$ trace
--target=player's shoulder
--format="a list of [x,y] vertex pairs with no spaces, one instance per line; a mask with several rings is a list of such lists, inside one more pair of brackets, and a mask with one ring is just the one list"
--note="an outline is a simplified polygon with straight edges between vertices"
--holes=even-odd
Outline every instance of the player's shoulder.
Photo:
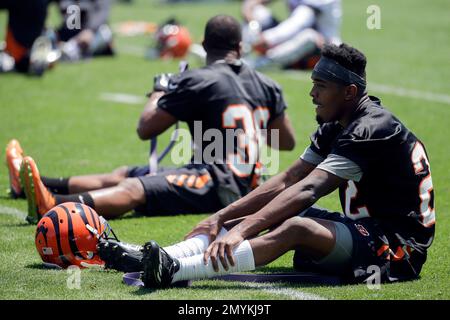
[[191,69],[175,75],[173,78],[173,81],[179,83],[196,83],[201,81],[204,73],[202,69],[200,68],[198,69]]
[[252,73],[254,77],[258,79],[262,85],[266,87],[277,91],[281,91],[282,90],[280,85],[274,80],[262,73],[249,67],[250,66],[246,66],[247,70],[248,73]]
[[343,137],[350,137],[355,140],[360,141],[377,141],[390,140],[400,136],[408,130],[403,125],[390,111],[383,107],[379,98],[373,96],[369,96],[365,100],[361,102],[355,112],[354,119],[347,128],[343,129]]
[[178,88],[179,89],[183,89],[198,90],[204,87],[206,83],[211,81],[215,81],[215,77],[210,71],[205,68],[200,68],[196,69],[192,69],[175,75],[171,78],[169,85],[169,89],[173,90]]

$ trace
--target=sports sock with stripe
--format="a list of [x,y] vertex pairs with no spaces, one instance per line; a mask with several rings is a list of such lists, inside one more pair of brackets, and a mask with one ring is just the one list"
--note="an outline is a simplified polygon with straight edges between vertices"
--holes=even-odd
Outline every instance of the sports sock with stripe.
[[71,178],[62,178],[64,177],[56,178],[52,178],[41,176],[41,180],[43,183],[51,192],[55,194],[68,195],[69,193],[69,179]]

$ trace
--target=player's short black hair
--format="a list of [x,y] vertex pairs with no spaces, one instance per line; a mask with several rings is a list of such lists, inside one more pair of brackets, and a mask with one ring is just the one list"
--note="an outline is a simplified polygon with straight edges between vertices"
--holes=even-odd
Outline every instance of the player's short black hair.
[[205,28],[204,39],[204,45],[206,50],[217,50],[221,51],[230,50],[239,50],[239,45],[242,39],[241,27],[238,21],[234,17],[226,15],[218,15],[211,18],[207,23]]
[[343,43],[338,46],[333,44],[326,44],[321,51],[321,55],[325,57],[333,60],[337,62],[344,67],[359,75],[365,79],[366,74],[365,69],[367,62],[365,55],[357,49],[346,44]]

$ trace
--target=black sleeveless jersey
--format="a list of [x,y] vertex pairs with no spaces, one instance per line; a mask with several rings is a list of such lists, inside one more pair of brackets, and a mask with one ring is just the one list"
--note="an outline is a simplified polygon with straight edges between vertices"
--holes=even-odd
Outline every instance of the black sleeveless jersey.
[[[259,149],[261,141],[258,134],[268,127],[271,121],[282,114],[286,107],[280,87],[276,83],[260,73],[255,71],[239,61],[234,64],[229,64],[224,61],[219,61],[203,68],[190,70],[175,76],[169,83],[169,92],[159,99],[158,106],[168,112],[179,120],[184,121],[188,124],[195,146],[192,162],[210,164],[223,184],[231,176],[238,186],[243,195],[251,190],[251,184],[259,158]],[[223,146],[216,148],[211,143],[220,141]]]
[[429,161],[423,143],[394,116],[387,110],[382,107],[379,99],[375,97],[368,97],[359,103],[348,126],[344,128],[337,123],[324,123],[311,137],[311,150],[325,158],[330,154],[342,156],[354,162],[361,168],[363,175],[359,182],[349,181],[339,190],[342,208],[346,216],[353,220],[373,219],[388,239],[391,262],[405,259],[415,250],[426,255],[426,250],[431,244],[434,236],[435,226],[434,194]]

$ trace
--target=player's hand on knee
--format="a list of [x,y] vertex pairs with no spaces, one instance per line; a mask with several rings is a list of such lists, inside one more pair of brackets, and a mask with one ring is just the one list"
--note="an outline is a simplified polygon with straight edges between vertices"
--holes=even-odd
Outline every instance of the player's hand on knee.
[[218,272],[219,270],[218,259],[221,263],[225,270],[229,270],[229,264],[234,267],[235,261],[233,254],[233,249],[239,245],[244,239],[241,234],[237,231],[231,231],[223,237],[216,241],[212,242],[205,252],[204,257],[204,263],[207,264],[210,258],[212,264],[215,271]]
[[202,221],[190,232],[185,236],[185,239],[191,238],[197,235],[203,234],[208,235],[210,243],[214,241],[219,233],[223,225],[223,224],[219,219],[214,216],[210,216]]

